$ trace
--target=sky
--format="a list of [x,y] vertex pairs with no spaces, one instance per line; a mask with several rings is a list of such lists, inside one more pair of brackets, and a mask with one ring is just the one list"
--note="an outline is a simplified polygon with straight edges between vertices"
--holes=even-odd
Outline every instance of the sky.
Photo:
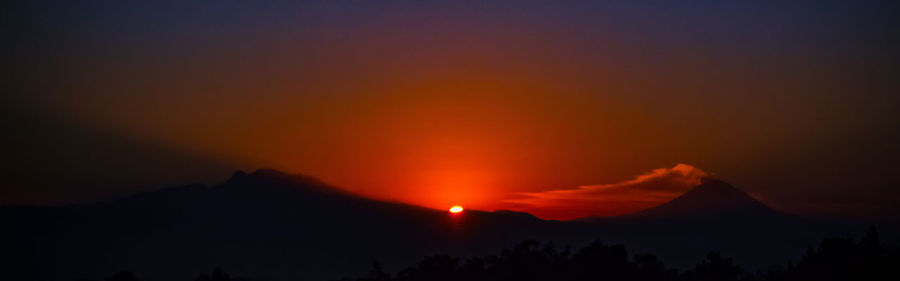
[[[900,4],[892,1],[157,1],[4,1],[0,10],[2,74],[0,98],[3,164],[0,204],[62,204],[112,199],[137,192],[195,182],[213,184],[224,181],[236,169],[270,168],[313,176],[329,183],[371,197],[442,209],[458,204],[470,209],[509,209],[529,211],[547,219],[620,214],[661,203],[691,187],[699,175],[721,178],[777,209],[802,215],[900,219],[900,93]],[[664,187],[641,188],[644,179]],[[566,195],[593,199],[565,202]]]

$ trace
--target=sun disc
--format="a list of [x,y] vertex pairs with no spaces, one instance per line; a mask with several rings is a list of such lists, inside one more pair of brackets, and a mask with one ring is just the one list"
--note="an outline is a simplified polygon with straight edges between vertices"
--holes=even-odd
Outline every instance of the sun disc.
[[461,206],[457,205],[452,207],[449,209],[449,212],[454,213],[460,213],[464,210],[463,209]]

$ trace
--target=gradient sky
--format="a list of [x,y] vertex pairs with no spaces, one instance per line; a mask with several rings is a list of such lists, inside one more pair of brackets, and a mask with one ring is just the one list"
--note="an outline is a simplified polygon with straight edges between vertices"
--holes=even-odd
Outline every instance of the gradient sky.
[[[537,198],[593,186],[621,186],[655,173],[690,169],[724,179],[778,209],[803,214],[881,218],[900,218],[900,78],[900,4],[892,1],[490,1],[154,1],[5,1],[0,9],[2,64],[3,183],[0,204],[57,204],[105,199],[190,182],[220,183],[235,169],[271,168],[315,176],[327,182],[369,196],[437,208],[460,204],[469,209],[532,209]],[[543,212],[545,218],[619,214],[643,205],[600,202],[593,208]],[[630,195],[630,200],[650,198],[643,193]],[[690,182],[678,177],[675,187]]]

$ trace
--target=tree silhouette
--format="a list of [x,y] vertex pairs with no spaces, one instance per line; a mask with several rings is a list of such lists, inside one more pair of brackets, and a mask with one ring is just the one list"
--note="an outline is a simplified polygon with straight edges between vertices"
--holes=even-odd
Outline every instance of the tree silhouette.
[[727,281],[848,280],[900,280],[900,257],[898,249],[888,247],[881,242],[875,228],[871,227],[865,237],[859,241],[849,238],[829,238],[822,240],[818,247],[810,248],[798,262],[788,261],[786,265],[774,265],[754,273],[747,273],[731,259],[716,252],[710,252],[696,266],[684,272],[668,268],[655,255],[641,254],[629,258],[627,250],[621,245],[608,245],[598,240],[570,255],[568,249],[559,252],[550,243],[542,245],[536,241],[525,241],[502,251],[497,256],[473,257],[461,263],[459,259],[447,256],[428,256],[415,266],[405,269],[392,278],[376,265],[368,277],[343,280],[372,281],[400,280],[405,281],[432,280],[438,281],[449,280],[459,281],[554,280],[565,281],[596,280],[675,281]]
[[673,269],[667,269],[664,265],[656,256],[648,254],[634,255],[635,274],[633,276],[632,280],[642,281],[661,280],[676,280],[678,276],[678,271]]
[[896,250],[890,250],[880,242],[877,230],[872,226],[860,243],[851,238],[828,238],[821,241],[817,248],[810,247],[794,271],[787,273],[790,279],[811,280],[895,280],[900,279]]
[[739,265],[735,265],[732,259],[723,257],[718,252],[710,252],[705,259],[692,270],[685,273],[687,280],[706,281],[737,281],[743,271]]
[[[559,251],[550,243],[543,244],[532,240],[522,242],[502,251],[497,255],[470,258],[464,261],[459,258],[443,255],[427,256],[414,266],[405,269],[393,276],[385,272],[377,261],[373,261],[372,268],[366,276],[359,278],[344,278],[343,281],[533,281],[543,280],[570,281],[594,280],[675,281],[772,281],[814,280],[819,281],[844,280],[877,281],[886,280],[900,280],[900,249],[882,244],[877,230],[873,227],[858,241],[851,238],[825,238],[816,247],[812,247],[796,262],[788,261],[786,265],[774,265],[754,273],[747,273],[731,259],[716,252],[709,252],[704,259],[691,269],[683,272],[666,267],[656,256],[649,254],[639,254],[629,258],[626,248],[621,245],[609,245],[597,240],[572,254],[568,249]],[[196,281],[236,281],[245,279],[231,277],[220,268],[216,268],[212,273],[197,276]],[[106,281],[136,281],[135,275],[127,271],[117,273]]]
[[600,241],[596,241],[591,244],[583,248],[572,257],[572,262],[576,269],[577,280],[596,280],[600,279],[611,280],[630,280],[631,275],[634,271],[634,266],[628,260],[627,252],[624,246],[620,245],[606,245]]
[[372,268],[369,272],[369,276],[357,280],[374,281],[387,281],[391,280],[390,274],[385,273],[382,269],[381,264],[375,259],[372,264]]

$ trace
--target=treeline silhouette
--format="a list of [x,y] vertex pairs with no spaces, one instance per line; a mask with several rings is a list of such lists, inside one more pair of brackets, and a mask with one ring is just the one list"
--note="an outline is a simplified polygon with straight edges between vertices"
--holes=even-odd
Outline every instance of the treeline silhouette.
[[798,261],[753,272],[748,272],[734,261],[712,251],[698,264],[690,269],[683,271],[666,267],[655,255],[641,254],[630,257],[623,245],[610,245],[597,241],[573,253],[568,249],[558,250],[551,244],[541,244],[535,241],[525,241],[508,250],[503,250],[498,256],[476,257],[465,260],[447,256],[434,256],[426,257],[416,265],[401,271],[393,276],[384,272],[376,262],[367,277],[345,278],[340,281],[466,281],[581,280],[686,281],[779,280],[900,280],[900,253],[897,248],[889,247],[880,242],[877,232],[873,226],[862,240],[850,238],[826,238],[816,247],[810,247]]
[[[687,270],[668,268],[653,254],[639,254],[630,257],[624,245],[610,245],[597,241],[575,252],[568,249],[558,249],[551,243],[542,244],[536,241],[525,241],[509,249],[503,249],[499,255],[463,259],[442,255],[426,257],[417,264],[392,275],[385,272],[378,262],[374,262],[371,270],[366,276],[355,278],[344,278],[336,281],[503,281],[553,280],[557,281],[610,280],[657,281],[738,281],[815,280],[819,281],[842,280],[900,280],[900,249],[881,243],[874,225],[862,239],[846,238],[826,238],[815,247],[810,247],[796,263],[791,261],[752,272],[746,270],[732,260],[712,251],[698,264]],[[250,281],[246,278],[233,278],[218,267],[210,274],[205,273],[196,277],[194,281]],[[140,281],[134,274],[123,270],[106,281]]]

